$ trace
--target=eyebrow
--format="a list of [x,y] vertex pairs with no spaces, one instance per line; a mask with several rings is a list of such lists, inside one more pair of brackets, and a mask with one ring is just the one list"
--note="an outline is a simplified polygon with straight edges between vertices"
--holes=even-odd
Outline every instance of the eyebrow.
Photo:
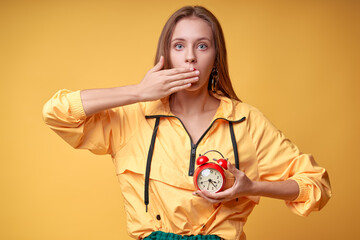
[[[197,41],[206,40],[210,42],[212,41],[208,38],[206,37],[202,37],[197,39],[195,40]],[[171,40],[171,42],[178,41],[185,41],[185,39],[183,38],[174,38],[176,39]]]

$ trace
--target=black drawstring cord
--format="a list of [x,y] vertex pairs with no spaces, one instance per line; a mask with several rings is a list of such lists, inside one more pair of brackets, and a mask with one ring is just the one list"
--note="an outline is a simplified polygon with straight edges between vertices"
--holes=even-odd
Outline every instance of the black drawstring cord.
[[145,181],[144,201],[144,202],[146,206],[146,212],[148,211],[149,197],[149,182],[150,172],[151,162],[153,154],[155,142],[159,124],[160,118],[161,117],[157,117],[156,120],[152,136],[151,143],[149,148],[146,166]]
[[[229,126],[230,132],[233,148],[235,160],[235,165],[238,170],[239,168],[239,160],[238,151],[235,135],[233,127],[233,123],[229,121]],[[244,121],[245,119],[245,117],[240,120]],[[236,201],[238,201],[238,198],[236,198]]]
[[234,154],[235,160],[235,165],[238,170],[239,168],[239,161],[238,150],[235,136],[233,127],[233,123],[229,121],[229,125],[231,137]]

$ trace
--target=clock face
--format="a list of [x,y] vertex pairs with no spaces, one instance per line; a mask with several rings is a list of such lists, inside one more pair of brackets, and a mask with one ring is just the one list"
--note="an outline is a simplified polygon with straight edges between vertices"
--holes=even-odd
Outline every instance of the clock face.
[[210,192],[216,192],[220,190],[221,189],[224,182],[224,180],[221,173],[217,170],[212,168],[204,168],[199,174],[197,178],[197,184],[200,190],[204,190],[204,189]]

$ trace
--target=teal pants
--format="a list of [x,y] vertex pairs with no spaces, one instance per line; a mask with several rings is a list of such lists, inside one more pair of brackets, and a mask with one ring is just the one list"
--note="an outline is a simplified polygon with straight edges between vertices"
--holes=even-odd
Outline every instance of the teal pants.
[[143,239],[146,240],[221,240],[221,238],[215,235],[204,235],[188,236],[184,236],[171,233],[167,233],[159,231],[157,231],[152,233],[147,237]]

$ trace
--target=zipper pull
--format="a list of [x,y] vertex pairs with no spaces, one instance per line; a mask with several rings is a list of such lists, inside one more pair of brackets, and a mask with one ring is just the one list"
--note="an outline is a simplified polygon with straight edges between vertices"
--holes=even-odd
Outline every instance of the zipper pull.
[[192,144],[191,147],[190,163],[189,172],[189,176],[193,176],[195,167],[196,150],[196,145]]

